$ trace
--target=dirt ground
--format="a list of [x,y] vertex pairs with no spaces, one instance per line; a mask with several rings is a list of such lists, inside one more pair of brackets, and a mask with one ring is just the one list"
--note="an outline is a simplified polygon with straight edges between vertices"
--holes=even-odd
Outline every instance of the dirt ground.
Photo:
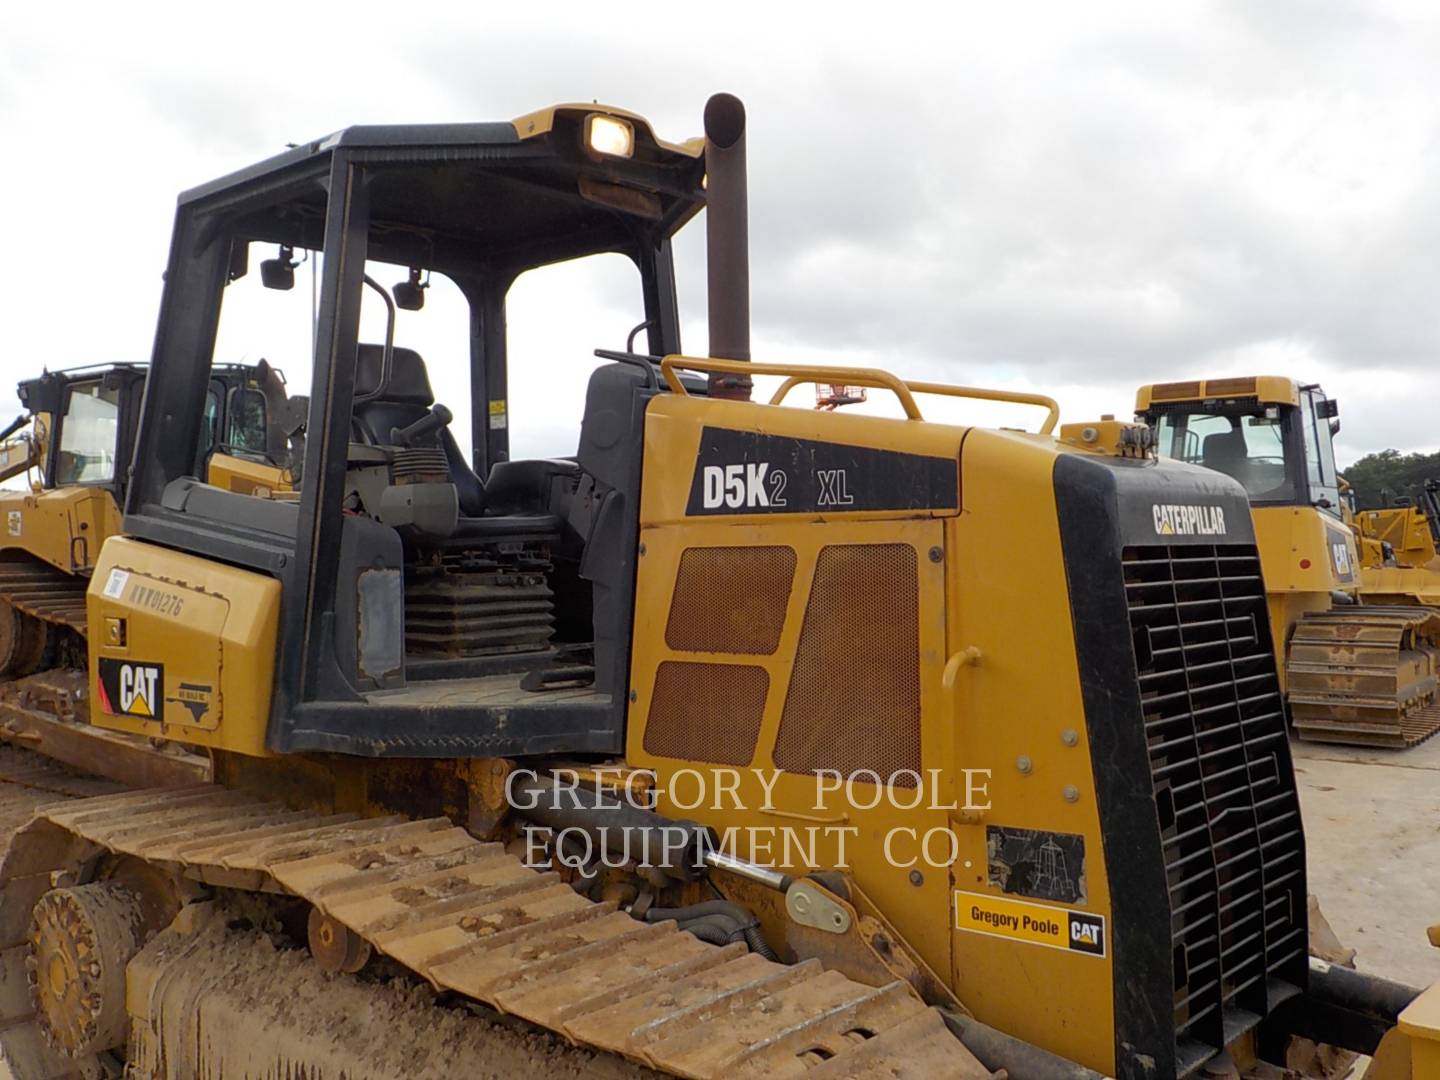
[[1440,739],[1439,735],[1410,750],[1394,751],[1298,742],[1292,744],[1306,830],[1309,891],[1318,897],[1323,911],[1342,942],[1357,950],[1357,966],[1362,970],[1422,987],[1440,979],[1440,950],[1427,945],[1426,927],[1440,922]]

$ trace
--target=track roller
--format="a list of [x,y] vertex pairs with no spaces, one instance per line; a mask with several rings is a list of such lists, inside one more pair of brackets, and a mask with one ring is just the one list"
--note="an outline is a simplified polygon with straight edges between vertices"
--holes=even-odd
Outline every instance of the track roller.
[[309,948],[319,967],[329,973],[357,973],[364,967],[372,955],[372,947],[369,943],[337,921],[325,915],[317,908],[312,907],[308,918],[307,933]]

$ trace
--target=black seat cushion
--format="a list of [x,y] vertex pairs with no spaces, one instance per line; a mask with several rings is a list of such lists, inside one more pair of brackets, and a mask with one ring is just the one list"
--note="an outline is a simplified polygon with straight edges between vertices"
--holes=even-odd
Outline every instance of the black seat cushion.
[[[435,401],[423,359],[412,349],[396,346],[392,350],[391,376],[383,391],[375,400],[391,403],[417,405],[427,409]],[[383,364],[383,345],[361,343],[358,347],[354,393],[357,398],[372,394],[380,384]]]
[[461,516],[457,529],[449,539],[476,540],[492,540],[513,539],[521,537],[549,537],[559,532],[562,523],[557,516],[550,514],[506,514],[480,517]]
[[1236,426],[1231,431],[1207,435],[1202,444],[1202,463],[1205,467],[1228,472],[1245,461],[1248,453],[1244,432]]
[[450,479],[457,489],[460,512],[465,517],[478,517],[484,513],[487,502],[487,490],[485,485],[467,463],[450,430],[447,426],[440,431],[440,440],[448,461]]

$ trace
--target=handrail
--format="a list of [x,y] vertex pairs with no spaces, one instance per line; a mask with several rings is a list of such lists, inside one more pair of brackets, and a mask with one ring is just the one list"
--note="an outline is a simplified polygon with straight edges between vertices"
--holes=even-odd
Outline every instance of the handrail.
[[[671,355],[662,360],[661,370],[670,388],[677,393],[688,394],[675,369],[679,367],[697,371],[740,374],[784,376],[790,377],[782,390],[803,382],[824,382],[887,389],[896,394],[909,420],[923,420],[910,388],[905,382],[891,373],[880,369],[827,366],[764,363]],[[778,404],[778,394],[770,404]]]
[[1049,435],[1055,430],[1060,414],[1060,406],[1056,400],[1046,395],[1024,392],[960,386],[936,383],[908,381],[907,385],[914,392],[1044,407],[1048,410],[1048,416],[1039,429],[1040,434]]
[[661,364],[661,370],[670,388],[677,393],[687,393],[675,369],[682,368],[698,371],[785,376],[786,380],[770,399],[770,405],[780,405],[789,392],[799,385],[810,383],[829,383],[866,386],[889,390],[897,396],[909,420],[924,420],[914,399],[914,394],[926,394],[1036,406],[1048,409],[1048,415],[1039,428],[1039,434],[1052,434],[1059,420],[1060,408],[1055,399],[1043,394],[962,386],[929,382],[903,380],[883,369],[809,365],[757,363],[713,358],[695,358],[676,355],[666,357]]
[[[947,384],[905,380],[905,385],[914,393],[926,393],[955,397],[1006,402],[1048,408],[1049,414],[1040,428],[1040,434],[1052,434],[1059,418],[1059,404],[1053,399],[1044,395],[1023,392],[959,386]],[[810,380],[802,376],[791,376],[771,398],[770,404],[778,405],[792,388]]]

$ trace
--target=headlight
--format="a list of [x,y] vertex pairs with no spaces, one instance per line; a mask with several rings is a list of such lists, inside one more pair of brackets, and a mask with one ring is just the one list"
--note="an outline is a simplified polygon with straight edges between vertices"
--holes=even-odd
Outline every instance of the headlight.
[[633,127],[629,122],[599,113],[587,116],[585,123],[585,137],[586,145],[591,152],[600,155],[629,158],[633,155],[634,145]]

